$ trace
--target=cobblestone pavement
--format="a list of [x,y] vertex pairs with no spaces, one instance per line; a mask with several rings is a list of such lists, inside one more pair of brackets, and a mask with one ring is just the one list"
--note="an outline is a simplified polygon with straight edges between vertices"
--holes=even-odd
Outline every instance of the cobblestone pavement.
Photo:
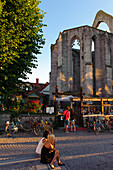
[[[65,134],[62,130],[55,130],[54,133],[56,137],[57,141],[57,147],[60,151],[61,160],[65,163],[65,167],[60,167],[58,166],[54,169],[71,170],[112,170],[113,168],[113,134],[109,133],[102,132],[97,136],[92,132],[88,133],[87,131],[83,131],[71,132],[69,134]],[[0,170],[36,170],[47,170],[48,166],[40,163],[40,157],[36,155],[35,150],[38,142],[41,138],[41,136],[37,137],[32,133],[16,133],[13,138],[11,137],[6,137],[5,134],[1,136],[0,137]]]

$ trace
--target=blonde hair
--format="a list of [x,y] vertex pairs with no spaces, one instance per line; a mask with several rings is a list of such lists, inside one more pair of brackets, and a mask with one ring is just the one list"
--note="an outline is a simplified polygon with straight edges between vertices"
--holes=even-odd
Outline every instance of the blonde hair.
[[54,145],[55,137],[55,135],[51,134],[50,133],[47,137],[47,138],[52,145]]

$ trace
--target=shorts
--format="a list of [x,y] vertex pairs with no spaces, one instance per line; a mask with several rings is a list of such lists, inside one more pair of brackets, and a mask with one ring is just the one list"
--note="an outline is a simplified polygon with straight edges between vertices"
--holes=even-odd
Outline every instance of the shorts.
[[69,120],[65,120],[66,125],[69,125]]
[[71,123],[75,122],[75,120],[70,120]]

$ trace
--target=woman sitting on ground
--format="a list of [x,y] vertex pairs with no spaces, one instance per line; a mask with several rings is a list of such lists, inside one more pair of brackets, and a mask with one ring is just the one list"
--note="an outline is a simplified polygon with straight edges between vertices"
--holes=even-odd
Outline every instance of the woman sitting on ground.
[[53,134],[49,134],[47,137],[47,139],[43,146],[43,147],[41,151],[41,163],[48,164],[49,164],[52,169],[54,169],[54,164],[53,164],[55,160],[56,159],[58,163],[59,166],[61,166],[65,164],[60,161],[59,151],[57,150],[56,149],[56,143],[55,136]]

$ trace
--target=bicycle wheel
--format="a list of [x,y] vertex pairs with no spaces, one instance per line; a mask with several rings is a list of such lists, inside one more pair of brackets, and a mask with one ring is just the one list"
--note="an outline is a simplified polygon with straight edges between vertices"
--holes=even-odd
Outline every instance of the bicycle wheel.
[[53,127],[51,125],[47,125],[43,128],[46,130],[48,130],[52,133],[50,134],[53,134]]
[[96,126],[95,130],[95,134],[98,135],[99,135],[99,130]]
[[8,137],[15,135],[14,134],[14,130],[12,126],[10,124],[6,132]]
[[41,123],[39,125],[39,133],[42,134],[43,134],[43,133],[45,129],[44,130],[44,125],[45,124]]
[[90,134],[90,126],[88,122],[87,127],[88,127],[88,131]]
[[37,137],[38,135],[39,137],[40,131],[39,125],[36,125],[34,129],[34,133]]
[[113,133],[113,126],[110,126],[110,132]]
[[26,131],[31,131],[32,129],[32,125],[30,121],[25,121],[22,126],[24,127],[22,128]]

